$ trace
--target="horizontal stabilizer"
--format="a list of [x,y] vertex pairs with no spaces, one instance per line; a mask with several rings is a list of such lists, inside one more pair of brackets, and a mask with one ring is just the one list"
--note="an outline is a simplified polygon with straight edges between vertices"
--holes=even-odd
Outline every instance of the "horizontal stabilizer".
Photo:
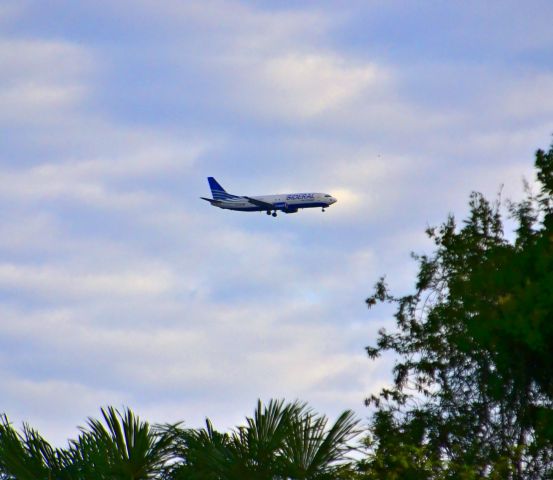
[[211,198],[199,197],[202,199],[211,203],[211,205],[219,205],[221,202],[219,200],[209,199]]

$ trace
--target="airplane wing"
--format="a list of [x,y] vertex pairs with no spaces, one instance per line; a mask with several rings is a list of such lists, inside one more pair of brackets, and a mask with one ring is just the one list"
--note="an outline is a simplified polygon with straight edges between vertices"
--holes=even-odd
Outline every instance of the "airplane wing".
[[267,210],[272,210],[275,208],[273,204],[255,199],[245,196],[247,197],[243,197],[246,199],[251,203],[259,207],[263,208]]

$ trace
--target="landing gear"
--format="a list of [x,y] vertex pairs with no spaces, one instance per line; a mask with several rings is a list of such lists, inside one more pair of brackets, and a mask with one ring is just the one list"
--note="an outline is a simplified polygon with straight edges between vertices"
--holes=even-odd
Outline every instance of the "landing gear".
[[325,212],[325,208],[322,208],[322,212]]
[[269,211],[266,212],[267,215],[271,215],[271,212]]
[[276,211],[275,210],[272,214],[273,217],[276,217],[277,215]]

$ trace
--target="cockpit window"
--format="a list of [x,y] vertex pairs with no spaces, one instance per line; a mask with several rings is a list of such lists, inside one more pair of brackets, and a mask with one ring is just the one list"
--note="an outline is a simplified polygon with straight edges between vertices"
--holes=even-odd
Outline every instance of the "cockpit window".
[[327,195],[323,196],[326,198],[331,198],[331,195]]

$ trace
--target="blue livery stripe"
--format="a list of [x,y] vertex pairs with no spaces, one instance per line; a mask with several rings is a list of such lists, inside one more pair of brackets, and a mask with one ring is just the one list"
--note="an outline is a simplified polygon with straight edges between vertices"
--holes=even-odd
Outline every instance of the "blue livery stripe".
[[213,194],[213,198],[218,199],[224,200],[227,199],[232,199],[241,198],[234,195],[225,194],[221,194],[216,192],[214,193]]

